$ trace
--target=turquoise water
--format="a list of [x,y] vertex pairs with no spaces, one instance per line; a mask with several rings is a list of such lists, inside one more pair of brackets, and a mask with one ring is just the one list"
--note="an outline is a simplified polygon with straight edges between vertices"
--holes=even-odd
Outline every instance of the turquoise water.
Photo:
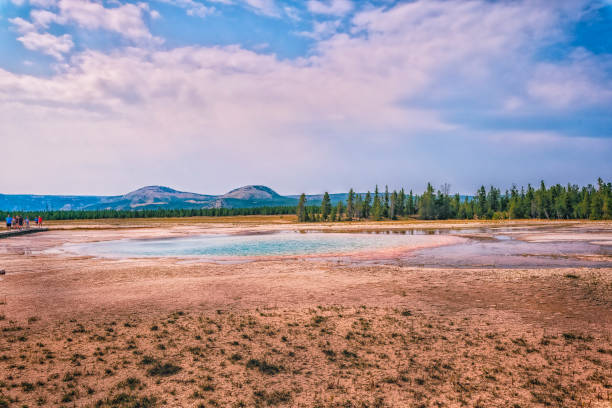
[[[286,231],[269,233],[234,235],[208,234],[160,239],[128,239],[63,245],[63,251],[98,257],[119,258],[173,257],[218,262],[240,262],[268,257],[291,256],[331,257],[359,259],[364,262],[399,262],[403,265],[466,267],[529,267],[587,266],[592,267],[611,267],[612,246],[594,244],[583,240],[572,241],[571,236],[566,240],[555,242],[531,242],[515,239],[512,234],[518,230],[493,229],[480,231],[466,229],[462,230],[412,230],[374,233],[310,232]],[[589,260],[588,256],[604,257],[600,260]],[[478,233],[485,233],[485,239],[478,238]],[[531,232],[529,229],[521,229],[521,233]],[[387,249],[393,250],[388,252],[379,252]],[[468,235],[461,238],[461,233]]]
[[210,234],[185,237],[161,239],[128,239],[69,245],[65,248],[72,252],[105,257],[201,257],[224,258],[296,255],[347,253],[402,247],[414,247],[439,239],[434,236],[423,235],[328,233],[277,232],[277,233],[253,235],[222,235]]

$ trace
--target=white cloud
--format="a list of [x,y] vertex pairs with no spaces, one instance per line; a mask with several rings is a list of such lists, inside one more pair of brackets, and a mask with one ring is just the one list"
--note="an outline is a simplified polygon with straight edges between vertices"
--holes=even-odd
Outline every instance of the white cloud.
[[[243,181],[246,173],[257,183],[267,183],[272,173],[275,186],[291,186],[297,173],[314,181],[333,179],[336,183],[381,175],[375,172],[359,173],[357,167],[382,169],[390,174],[420,174],[441,160],[422,146],[435,145],[437,149],[465,148],[464,156],[451,152],[446,174],[470,161],[473,146],[494,146],[496,154],[511,164],[500,144],[511,145],[515,151],[531,139],[529,155],[551,148],[545,142],[553,140],[572,164],[575,143],[569,138],[546,132],[501,133],[494,131],[469,139],[470,130],[445,118],[444,105],[455,98],[466,101],[460,108],[482,110],[504,112],[519,110],[547,109],[553,97],[533,86],[548,78],[559,85],[578,72],[577,78],[598,78],[598,56],[581,57],[555,66],[561,73],[533,62],[538,45],[556,39],[558,18],[553,8],[528,2],[496,3],[486,1],[456,2],[417,1],[386,9],[375,9],[358,13],[350,22],[358,35],[334,34],[319,43],[311,56],[288,61],[238,47],[186,47],[166,50],[132,47],[107,53],[88,51],[79,53],[49,78],[13,74],[0,69],[0,134],[11,135],[26,145],[38,145],[32,160],[58,179],[82,192],[94,185],[116,185],[122,192],[126,172],[136,181],[175,184],[168,177],[200,183],[199,191],[224,191],[230,178]],[[593,154],[592,165],[606,170],[605,154],[612,153],[611,141],[581,145]],[[216,174],[223,167],[224,179],[206,178],[201,174]],[[9,168],[20,164],[9,157],[0,164]],[[311,164],[333,162],[335,171]],[[13,22],[27,33],[29,25]],[[610,103],[603,99],[593,99],[591,103]],[[59,180],[52,188],[63,190]],[[479,151],[483,158],[492,152]],[[25,173],[25,181],[35,177]]]
[[158,1],[176,6],[185,9],[187,14],[191,16],[204,17],[214,12],[214,8],[206,6],[198,1],[192,0],[156,0]]
[[29,22],[19,17],[8,20],[16,27],[16,29],[21,35],[16,39],[22,43],[24,47],[30,50],[42,52],[53,57],[58,60],[63,60],[65,54],[69,52],[73,48],[74,44],[70,35],[66,34],[59,36],[55,36],[48,33],[39,33],[36,25]]
[[147,11],[141,7],[130,3],[121,5],[117,7],[105,8],[102,4],[87,0],[59,0],[57,4],[59,11],[54,18],[48,14],[45,15],[45,21],[53,21],[57,23],[64,24],[73,23],[86,29],[92,30],[101,29],[114,32],[122,36],[135,41],[152,41],[160,40],[154,38],[149,31],[143,19],[143,13]]
[[342,16],[350,12],[353,8],[353,3],[349,0],[309,0],[307,4],[308,10],[313,13],[320,14],[325,14],[338,16]]
[[300,21],[301,19],[299,11],[297,8],[289,6],[285,6],[283,9],[286,15],[291,19],[295,21]]
[[30,13],[31,21],[37,26],[43,28],[48,28],[50,24],[58,21],[59,19],[58,15],[47,10],[37,9],[33,9]]
[[16,17],[16,18],[9,19],[9,22],[16,26],[16,29],[19,33],[24,34],[28,32],[35,31],[36,31],[36,29],[35,25],[30,22],[27,21],[20,17]]
[[306,37],[312,38],[317,40],[321,40],[330,37],[336,33],[340,24],[340,20],[334,21],[323,21],[319,22],[314,20],[312,31],[307,31],[299,32],[296,34]]
[[57,4],[57,0],[29,0],[30,4],[33,6],[45,8],[49,8],[54,6]]
[[605,76],[602,64],[612,70],[612,61],[604,65],[599,58],[583,50],[576,50],[570,60],[560,64],[546,63],[541,63],[537,65],[533,76],[527,84],[527,89],[529,96],[550,106],[561,109],[574,108],[585,108],[595,104],[612,103],[612,82]]
[[[47,29],[53,22],[62,25],[73,23],[88,30],[101,29],[115,32],[136,42],[157,42],[161,41],[151,35],[143,20],[143,13],[150,12],[148,4],[144,3],[119,5],[118,7],[106,8],[101,4],[86,0],[60,0],[57,4],[58,12],[56,13],[43,9],[34,9],[30,11],[31,22],[19,17],[9,20],[23,36],[16,38],[28,49],[43,52],[59,60],[74,47],[71,35],[67,34],[58,36],[48,33],[41,33],[40,30]],[[50,4],[44,0],[38,0],[45,4]]]
[[70,35],[66,34],[59,36],[55,36],[48,33],[40,33],[31,31],[26,33],[22,36],[21,36],[16,39],[23,44],[25,48],[36,51],[40,51],[57,59],[57,60],[61,60],[65,57],[63,55],[69,52],[74,45]]
[[[274,0],[209,0],[210,2],[228,5],[233,5],[242,4],[242,5],[258,14],[273,17],[279,17],[281,11]],[[216,11],[214,7],[204,5],[203,3],[197,0],[157,0],[157,1],[173,5],[185,9],[187,14],[193,16],[205,17],[210,14],[214,13]],[[289,7],[284,7],[286,14],[291,13],[293,8]],[[285,10],[290,8],[289,13]]]
[[276,4],[275,0],[240,0],[256,12],[267,16],[274,17],[280,17],[280,11]]

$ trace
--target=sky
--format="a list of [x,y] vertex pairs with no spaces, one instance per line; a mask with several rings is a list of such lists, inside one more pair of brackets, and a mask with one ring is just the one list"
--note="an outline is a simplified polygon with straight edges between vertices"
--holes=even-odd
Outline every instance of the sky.
[[221,194],[241,185],[264,184],[283,194],[372,190],[375,184],[423,191],[428,181],[436,187],[449,182],[452,191],[472,195],[481,184],[507,188],[515,184],[595,184],[597,177],[612,180],[612,0],[447,0],[361,0],[160,0],[151,2],[120,0],[0,0],[0,193],[77,194],[111,195],[125,193],[145,185],[164,185],[186,191]]

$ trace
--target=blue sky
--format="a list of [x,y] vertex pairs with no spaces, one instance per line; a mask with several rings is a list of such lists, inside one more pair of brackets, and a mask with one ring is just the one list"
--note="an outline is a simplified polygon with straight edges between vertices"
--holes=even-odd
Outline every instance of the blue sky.
[[[451,184],[454,191],[471,194],[481,184],[495,184],[504,188],[514,183],[592,183],[600,176],[610,180],[612,167],[612,3],[608,1],[559,0],[464,1],[240,0],[163,0],[151,2],[115,0],[0,0],[0,138],[5,149],[25,153],[7,155],[0,164],[0,193],[119,194],[147,184],[162,184],[189,191],[220,193],[243,184],[266,184],[282,193],[365,190],[377,183],[422,190],[427,182]],[[31,158],[24,167],[23,155]]]

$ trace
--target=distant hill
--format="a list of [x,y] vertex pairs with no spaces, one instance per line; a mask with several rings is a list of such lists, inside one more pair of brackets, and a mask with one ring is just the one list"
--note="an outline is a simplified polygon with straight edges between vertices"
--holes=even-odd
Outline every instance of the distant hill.
[[297,205],[298,199],[280,195],[268,187],[260,185],[251,185],[238,188],[216,198],[214,207],[235,208],[255,207],[268,206],[290,206]]
[[164,186],[147,186],[120,196],[72,196],[50,195],[12,195],[0,194],[0,210],[9,211],[79,210],[91,210],[112,209],[117,210],[156,209],[160,208],[175,209],[208,208],[244,208],[268,206],[292,206],[297,204],[298,199],[290,197],[282,196],[268,187],[259,185],[251,185],[235,189],[223,195],[209,195],[180,191]]
[[15,211],[19,210],[24,211],[64,210],[82,209],[98,203],[108,197],[96,196],[70,196],[48,195],[8,195],[0,194],[0,210],[11,211]]
[[[230,191],[222,195],[210,195],[179,191],[165,186],[146,186],[123,195],[115,196],[75,196],[53,195],[10,195],[0,194],[0,210],[7,211],[83,210],[100,210],[104,209],[123,210],[154,209],[164,208],[169,209],[229,208],[248,208],[270,206],[293,206],[297,205],[300,195],[294,195],[282,196],[267,186],[259,185],[248,185]],[[329,195],[333,206],[339,201],[346,202],[349,193],[336,193]],[[307,195],[307,205],[320,205],[324,194]],[[460,196],[463,201],[470,196]]]
[[102,197],[98,202],[88,205],[82,208],[74,208],[86,210],[107,209],[125,210],[136,209],[177,208],[175,209],[188,208],[209,208],[217,196],[211,195],[205,195],[194,193],[178,191],[164,186],[147,186],[121,196]]

